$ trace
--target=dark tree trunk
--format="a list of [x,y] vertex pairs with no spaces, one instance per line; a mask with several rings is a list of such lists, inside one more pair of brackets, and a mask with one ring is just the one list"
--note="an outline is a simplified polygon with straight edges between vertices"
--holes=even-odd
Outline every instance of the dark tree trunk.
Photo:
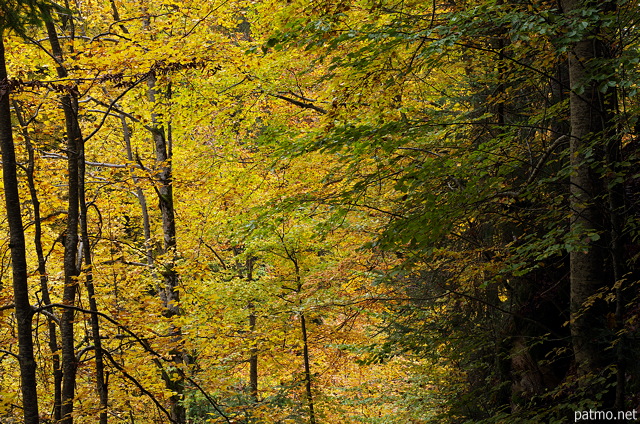
[[19,359],[23,405],[24,422],[28,424],[39,423],[38,401],[36,385],[36,363],[34,357],[32,334],[32,320],[33,312],[29,300],[28,280],[24,233],[22,223],[21,210],[18,186],[16,161],[12,130],[11,116],[9,95],[10,89],[6,67],[3,36],[0,32],[0,143],[7,217],[10,234],[10,242],[14,296],[15,314],[17,323]]
[[[157,193],[162,217],[163,239],[164,237],[163,252],[168,259],[167,263],[162,264],[163,285],[158,290],[165,309],[165,314],[168,318],[180,315],[179,294],[177,290],[178,282],[178,275],[174,267],[176,252],[176,233],[174,203],[173,202],[171,129],[169,123],[166,131],[159,123],[158,116],[154,111],[151,116],[153,127],[152,135],[154,143],[156,156],[156,162],[159,168]],[[186,411],[183,404],[184,386],[184,377],[180,374],[174,375],[166,374],[165,383],[175,394],[171,399],[171,409],[172,419],[179,424],[184,424],[186,420]],[[177,346],[171,352],[173,361],[177,366],[184,362],[184,353],[180,347],[182,336],[180,327],[172,326],[170,330],[172,342]],[[156,101],[156,76],[150,76],[148,80],[148,98],[153,105]]]
[[[74,306],[77,292],[77,278],[79,274],[78,253],[79,199],[79,157],[82,141],[82,137],[77,114],[78,109],[77,92],[72,88],[69,92],[61,96],[61,103],[65,118],[67,143],[68,193],[67,225],[64,241],[64,279],[65,283],[62,300],[64,304]],[[70,308],[64,308],[60,322],[62,361],[62,374],[61,424],[72,424],[76,381],[77,361],[75,353],[74,332],[75,311]],[[63,56],[55,26],[48,13],[43,9],[47,17],[46,26],[52,53],[57,62],[57,73],[60,78],[65,78],[69,75],[63,65]]]
[[[581,244],[570,252],[571,335],[578,374],[585,385],[589,383],[584,379],[590,375],[598,375],[614,362],[610,348],[611,339],[606,320],[607,308],[599,293],[612,287],[613,275],[607,244],[611,239],[611,224],[606,220],[607,198],[606,185],[601,171],[593,163],[598,160],[600,166],[608,166],[605,152],[611,144],[616,144],[612,114],[612,95],[600,91],[594,76],[598,71],[596,61],[610,58],[610,49],[603,40],[603,30],[596,22],[581,39],[573,45],[569,57],[569,74],[571,87],[570,106],[571,142],[570,146],[571,168],[571,234],[579,238]],[[562,4],[564,13],[570,21],[576,21],[577,17],[572,15],[582,8],[600,6],[603,13],[615,10],[615,3],[611,1],[601,2],[578,0],[564,0]],[[588,388],[592,395],[598,394],[603,396],[604,408],[613,408],[615,389],[600,385]],[[593,234],[600,235],[599,241]]]
[[249,383],[250,395],[253,401],[257,403],[258,401],[259,388],[258,381],[258,350],[256,344],[255,335],[257,319],[256,318],[254,305],[251,302],[248,306],[250,311],[249,320],[249,330],[253,337],[252,343],[253,344],[250,350],[250,354],[249,363],[250,367],[249,374]]
[[[256,331],[257,317],[255,311],[255,306],[251,301],[248,305],[249,315],[249,329],[251,336],[251,341],[252,345],[250,350],[249,365],[249,385],[250,395],[253,401],[257,403],[259,398],[258,397],[258,350],[255,337]],[[247,277],[247,281],[253,281],[253,270],[255,259],[253,256],[246,259]]]
[[[77,289],[77,278],[79,274],[76,262],[78,255],[78,225],[79,221],[78,153],[78,141],[73,115],[73,101],[70,95],[64,95],[62,100],[67,122],[68,188],[67,228],[65,236],[64,273],[65,286],[63,293],[63,303],[71,306],[75,304]],[[60,324],[61,332],[63,380],[62,397],[62,424],[70,424],[74,421],[72,417],[77,365],[74,342],[74,329],[75,313],[74,309],[64,308]]]
[[91,313],[91,332],[94,345],[95,355],[96,388],[100,401],[100,424],[107,424],[108,420],[107,410],[108,406],[108,390],[106,382],[104,364],[104,355],[102,348],[98,310],[95,294],[95,288],[93,282],[92,256],[88,230],[88,206],[86,202],[85,185],[85,166],[84,143],[81,139],[79,146],[79,170],[78,180],[79,186],[78,190],[79,194],[80,219],[82,255],[84,257],[85,271],[85,284],[89,301],[89,306]]
[[306,320],[304,313],[300,313],[300,320],[303,345],[304,376],[305,378],[305,389],[310,418],[309,420],[310,424],[315,424],[316,422],[314,407],[314,401],[312,391],[312,383],[310,365],[310,360]]

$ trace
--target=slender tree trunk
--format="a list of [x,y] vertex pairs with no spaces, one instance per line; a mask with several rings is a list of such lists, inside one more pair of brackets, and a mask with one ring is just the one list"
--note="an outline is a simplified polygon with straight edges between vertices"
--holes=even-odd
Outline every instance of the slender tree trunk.
[[[61,102],[65,117],[67,141],[68,197],[67,225],[64,243],[64,279],[65,283],[62,300],[65,305],[75,305],[79,272],[77,263],[78,251],[79,199],[79,171],[78,166],[82,140],[77,114],[78,108],[77,93],[71,88],[68,93],[61,96]],[[63,379],[62,384],[61,415],[61,424],[72,424],[76,381],[77,361],[75,353],[74,332],[75,310],[68,308],[64,308],[60,323]],[[57,62],[57,73],[60,78],[65,78],[69,75],[63,65],[63,57],[54,22],[49,18],[45,23],[53,56]],[[44,13],[48,16],[48,11],[42,9]]]
[[[303,344],[303,363],[304,369],[305,391],[309,413],[309,424],[316,424],[315,409],[312,388],[312,381],[310,365],[310,359],[308,337],[306,319],[304,312],[300,312],[300,325]],[[302,282],[300,268],[297,258],[294,253],[288,250],[285,245],[285,252],[294,265],[297,285],[297,293],[301,293],[302,289]],[[284,238],[281,239],[284,245]]]
[[89,238],[88,227],[88,206],[86,202],[85,185],[85,164],[84,141],[80,141],[79,148],[78,173],[80,217],[82,255],[84,259],[85,286],[87,290],[87,295],[89,299],[89,307],[91,312],[91,332],[94,345],[95,355],[96,388],[100,401],[100,424],[107,424],[108,420],[107,410],[108,406],[108,390],[105,376],[104,355],[102,348],[100,330],[100,324],[93,280],[93,270],[91,246]]
[[314,407],[314,401],[312,391],[312,383],[310,365],[309,346],[308,341],[306,321],[304,313],[300,313],[300,320],[303,345],[304,376],[305,378],[305,388],[309,412],[309,420],[310,424],[315,424],[316,422]]
[[[300,313],[300,326],[303,345],[303,362],[304,370],[305,392],[309,414],[309,424],[316,424],[316,420],[314,402],[312,388],[312,382],[310,364],[310,359],[308,337],[306,318],[303,310]],[[278,234],[287,258],[290,260],[294,267],[296,282],[296,293],[301,294],[302,290],[302,280],[300,266],[295,251],[289,249],[286,245],[284,235]],[[302,306],[301,301],[299,301],[299,306]]]
[[253,401],[257,403],[259,398],[258,371],[258,350],[256,344],[255,336],[257,320],[253,303],[248,305],[250,311],[249,320],[249,330],[253,337],[249,361],[250,368],[249,373],[249,381],[250,395]]
[[10,89],[6,67],[3,36],[0,32],[0,144],[2,159],[3,178],[7,217],[10,234],[10,242],[14,296],[15,314],[17,323],[19,359],[24,420],[25,424],[35,424],[39,422],[36,370],[36,363],[34,357],[32,334],[32,319],[33,313],[29,300],[28,280],[25,243],[18,186],[15,151],[13,139],[9,96]]
[[[23,135],[28,155],[28,164],[26,168],[27,183],[29,190],[33,209],[34,223],[34,244],[36,252],[38,264],[38,272],[40,279],[40,288],[43,304],[50,304],[51,302],[48,284],[48,277],[46,269],[46,261],[42,244],[42,227],[40,209],[40,203],[35,182],[35,152],[28,133],[26,130],[26,123],[17,104],[14,102],[14,108],[20,124],[24,130]],[[52,357],[52,367],[54,383],[54,421],[58,422],[61,418],[61,408],[62,372],[60,358],[59,347],[57,339],[57,324],[51,316],[47,316],[47,320],[49,337],[49,346]],[[52,309],[51,314],[56,313]]]
[[[249,367],[249,383],[250,395],[253,401],[257,404],[258,400],[259,389],[258,382],[258,350],[255,337],[257,320],[255,309],[255,305],[250,301],[248,305],[249,315],[249,329],[251,336],[251,341],[252,345],[250,350]],[[250,256],[246,261],[247,275],[247,281],[253,281],[253,269],[255,258]]]
[[[571,233],[579,236],[582,245],[570,252],[571,333],[577,370],[584,385],[589,383],[584,379],[591,375],[597,375],[613,362],[610,346],[611,340],[606,321],[606,304],[596,296],[602,291],[612,286],[612,272],[607,250],[607,242],[610,238],[610,223],[605,219],[606,197],[604,176],[592,163],[594,159],[607,166],[605,152],[609,144],[613,129],[612,110],[606,94],[600,92],[592,74],[599,71],[594,67],[594,60],[607,59],[610,50],[604,45],[601,28],[596,23],[589,33],[574,44],[569,56],[569,74],[571,86],[570,105],[571,142],[570,146],[571,168],[571,194],[570,205],[572,212]],[[564,0],[562,4],[564,13],[571,19],[576,11],[585,7],[596,6],[596,2],[580,0]],[[613,408],[614,390],[603,385],[598,387],[591,387],[589,391],[603,395],[603,408]],[[613,1],[598,3],[604,12],[616,9]],[[597,241],[593,234],[601,235]]]
[[[139,180],[131,170],[131,177],[136,189],[136,197],[140,205],[143,222],[143,231],[145,242],[145,250],[147,265],[151,267],[154,262],[151,241],[150,223],[146,198],[143,190],[139,185]],[[131,134],[124,115],[121,115],[121,122],[123,130],[123,137],[125,142],[127,157],[128,161],[132,163],[134,159],[131,143]]]
[[[162,219],[163,236],[164,240],[163,251],[169,261],[162,266],[163,284],[159,289],[159,293],[165,308],[165,316],[171,318],[180,314],[179,294],[177,290],[178,282],[178,275],[174,267],[177,246],[176,237],[175,214],[173,200],[172,171],[172,153],[170,124],[167,125],[167,133],[159,123],[159,115],[152,111],[151,118],[153,129],[152,135],[155,147],[156,161],[159,168],[157,192]],[[183,404],[184,388],[184,379],[180,374],[172,375],[168,373],[165,377],[165,384],[175,393],[171,398],[171,409],[172,419],[179,424],[186,424],[186,411]],[[172,343],[176,344],[171,353],[174,363],[178,366],[184,362],[184,353],[180,347],[182,336],[180,327],[172,325],[170,330]],[[150,76],[148,80],[148,97],[154,108],[156,101],[156,76]]]

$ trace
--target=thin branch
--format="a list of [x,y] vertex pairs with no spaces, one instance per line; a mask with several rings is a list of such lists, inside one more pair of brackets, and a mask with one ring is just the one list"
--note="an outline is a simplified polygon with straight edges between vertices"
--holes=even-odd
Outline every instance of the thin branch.
[[103,349],[103,352],[106,358],[108,358],[112,365],[121,372],[123,376],[130,380],[139,390],[150,398],[155,404],[167,417],[173,424],[178,422],[172,418],[170,413],[163,407],[153,394],[143,387],[141,383],[134,377],[127,372],[125,370],[112,356],[109,352]]
[[514,191],[508,191],[499,193],[499,197],[519,197],[530,184],[534,182],[549,157],[558,146],[567,140],[570,137],[566,135],[562,135],[555,140],[542,155],[526,181],[518,190]]
[[532,183],[535,179],[551,154],[559,145],[568,140],[569,137],[566,135],[562,135],[555,140],[547,149],[539,160],[526,182],[525,185],[526,186]]
[[[311,103],[317,102],[318,100],[311,99],[299,94],[293,92],[293,91],[290,90],[285,92],[281,92],[278,94],[289,94],[299,99],[299,100]],[[324,102],[327,103],[329,102]]]
[[[142,124],[141,120],[132,115],[128,113],[123,111],[115,106],[115,101],[110,104],[108,104],[90,96],[89,95],[88,99],[102,106],[109,108],[114,111],[121,115],[126,117],[137,123],[141,123],[146,130],[153,132],[156,130],[154,128],[146,124]],[[102,111],[103,114],[108,112]]]
[[230,1],[228,0],[222,2],[211,10],[202,18],[197,21],[181,38],[183,39],[187,37],[195,30],[198,25],[204,21],[212,14],[225,5]]
[[227,268],[227,266],[223,259],[222,259],[216,251],[201,238],[200,237],[200,242],[204,244],[204,246],[208,248],[216,257],[220,263],[223,269],[226,270]]
[[[48,305],[43,305],[33,309],[34,313],[39,313],[47,309],[56,308],[70,309],[84,313],[96,315],[105,319],[127,334],[134,338],[146,351],[154,356],[158,362],[168,362],[174,364],[172,360],[166,358],[151,347],[148,342],[110,316],[98,311],[93,311],[80,307],[58,303],[53,303]],[[200,385],[191,378],[187,376],[181,368],[177,367],[176,370],[183,378],[195,386],[206,398],[213,407],[227,423],[231,424],[232,422],[228,416],[223,412],[211,396],[202,389]],[[112,357],[108,357],[112,362],[126,377],[131,379],[136,384],[140,384],[136,381],[115,363]],[[138,387],[146,393],[149,393],[141,387]],[[108,352],[103,349],[103,352],[110,356]],[[165,409],[160,406],[159,407],[166,413]]]
[[292,98],[284,96],[280,94],[269,94],[268,95],[284,100],[299,107],[314,110],[322,114],[327,114],[327,110],[324,109],[311,103],[304,102],[296,100]]
[[[140,164],[119,164],[100,162],[96,162],[86,161],[85,163],[86,165],[103,167],[114,168],[130,168],[132,167],[141,169],[147,171],[151,172],[151,170],[147,168]],[[66,160],[68,158],[63,155],[51,152],[44,152],[42,157],[46,159],[62,159]]]
[[217,94],[222,94],[240,85],[249,79],[246,75],[243,79],[238,82],[231,85],[217,92]]
[[12,356],[19,361],[20,359],[18,355],[10,351],[4,349],[0,349],[0,353],[3,353]]
[[88,136],[83,139],[83,142],[85,142],[92,138],[102,127],[106,121],[107,117],[109,116],[109,112],[114,109],[116,103],[123,97],[131,90],[139,84],[147,79],[149,75],[152,71],[146,73],[140,78],[128,87],[111,102],[108,106],[107,110],[104,115],[100,123],[96,127],[93,132],[91,132]]
[[[78,35],[71,36],[69,35],[61,35],[56,38],[61,39],[77,39],[88,40],[92,40],[90,37]],[[45,41],[49,41],[49,37],[46,37],[41,39],[37,40],[40,44],[41,43]]]
[[60,319],[57,317],[52,312],[45,310],[43,310],[39,312],[46,316],[55,322],[59,325],[60,323]]

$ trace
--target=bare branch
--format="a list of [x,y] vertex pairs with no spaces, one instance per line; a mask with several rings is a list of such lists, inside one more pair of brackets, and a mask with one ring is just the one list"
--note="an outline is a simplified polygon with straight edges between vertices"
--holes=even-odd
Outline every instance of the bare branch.
[[9,304],[1,306],[0,307],[0,311],[9,310],[7,309],[12,309],[16,306],[13,304]]
[[[141,163],[135,164],[119,164],[100,162],[96,162],[86,161],[85,164],[90,166],[94,166],[112,168],[119,168],[123,169],[132,167],[141,169],[147,171],[151,172],[151,170],[145,167]],[[44,152],[42,157],[48,159],[62,159],[66,160],[68,158],[63,155],[51,152]]]
[[327,111],[324,109],[311,103],[301,101],[288,97],[284,96],[280,94],[269,94],[270,96],[278,98],[284,100],[297,106],[302,108],[311,109],[316,111],[322,114],[327,114]]
[[9,355],[13,357],[18,360],[20,359],[18,355],[10,351],[4,349],[0,349],[0,353],[5,353],[3,354]]

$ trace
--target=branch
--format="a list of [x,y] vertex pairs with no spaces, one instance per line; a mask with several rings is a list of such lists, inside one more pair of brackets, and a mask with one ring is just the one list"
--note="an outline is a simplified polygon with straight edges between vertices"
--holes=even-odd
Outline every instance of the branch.
[[[143,347],[145,351],[153,355],[159,363],[160,361],[169,362],[173,365],[173,361],[164,357],[153,349],[148,342],[126,327],[113,318],[101,312],[88,310],[80,307],[58,303],[44,305],[33,309],[34,313],[39,313],[45,310],[57,307],[66,309],[70,309],[84,313],[91,314],[101,317],[110,322],[118,328],[131,336]],[[176,367],[176,371],[186,380],[195,386],[207,399],[213,407],[227,423],[231,424],[232,422],[228,416],[222,411],[212,397],[201,388],[201,386],[188,376],[185,373],[180,367]],[[138,386],[140,383],[124,371],[113,359],[107,351],[103,351],[120,371],[128,378],[132,380]],[[155,403],[166,413],[168,412],[151,396]],[[137,387],[150,396],[149,392],[140,386]]]
[[8,304],[6,305],[0,306],[0,311],[2,311],[14,308],[16,306],[13,304]]
[[540,158],[531,173],[527,180],[518,190],[514,191],[508,191],[499,193],[499,196],[504,197],[519,197],[526,188],[528,186],[535,180],[549,157],[558,146],[567,140],[570,137],[566,135],[562,135],[555,140],[547,149]]
[[149,75],[152,71],[146,73],[140,78],[128,87],[120,94],[108,105],[107,110],[104,115],[101,121],[97,126],[94,131],[89,134],[89,135],[82,140],[85,142],[92,138],[102,127],[106,121],[107,117],[109,116],[109,112],[115,107],[116,102],[122,98],[122,97],[139,84],[147,79]]
[[55,316],[55,314],[51,312],[46,310],[39,311],[44,315],[45,315],[59,325],[60,325],[60,320],[59,318]]
[[202,236],[200,239],[200,242],[204,244],[205,248],[206,247],[213,253],[220,263],[223,269],[226,270],[227,268],[227,266],[225,262],[224,261],[215,250],[202,239]]
[[39,313],[47,309],[58,308],[69,309],[88,314],[94,314],[103,318],[115,325],[119,329],[128,334],[138,341],[142,347],[149,352],[167,361],[164,357],[156,352],[149,346],[148,342],[141,338],[136,334],[113,318],[101,312],[88,310],[80,307],[59,303],[51,303],[53,304],[43,305],[33,309],[34,313]]
[[[132,167],[141,169],[150,172],[152,171],[139,163],[137,164],[117,164],[100,162],[96,162],[86,161],[85,163],[86,165],[103,167],[112,168],[119,168],[123,169]],[[63,155],[51,152],[44,152],[42,157],[48,159],[67,159],[67,157]]]
[[551,154],[555,149],[557,147],[564,142],[569,138],[567,135],[562,135],[555,140],[547,149],[539,160],[525,184],[526,186],[532,183],[535,179],[541,170],[546,161]]
[[0,353],[4,353],[4,354],[12,356],[19,361],[20,359],[18,355],[10,351],[4,349],[0,349]]
[[113,259],[100,262],[101,265],[109,265],[117,263],[122,263],[126,265],[133,265],[138,266],[149,267],[149,264],[131,261],[125,260],[123,256],[120,256],[120,257]]
[[280,94],[268,94],[268,95],[284,100],[297,106],[302,108],[311,109],[316,111],[322,114],[327,114],[327,111],[324,109],[311,103],[302,102],[289,97],[284,96]]
[[[115,101],[111,105],[90,96],[89,95],[88,99],[102,106],[109,108],[114,111],[121,115],[126,117],[137,123],[142,123],[141,120],[132,115],[128,113],[123,111],[115,106]],[[145,124],[142,124],[144,128],[154,133],[155,129],[154,128]],[[109,112],[101,111],[103,113],[107,113]]]
[[140,382],[134,377],[125,371],[123,367],[116,361],[108,351],[102,349],[102,351],[116,369],[117,369],[128,379],[143,393],[149,397],[155,404],[167,417],[173,424],[178,422],[172,418],[170,413],[164,408],[151,392],[144,388]]

